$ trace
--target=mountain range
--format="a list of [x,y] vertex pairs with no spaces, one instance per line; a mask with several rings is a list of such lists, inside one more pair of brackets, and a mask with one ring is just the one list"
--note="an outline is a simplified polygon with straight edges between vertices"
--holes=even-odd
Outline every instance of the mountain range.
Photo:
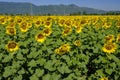
[[53,15],[68,15],[72,13],[74,13],[81,12],[81,13],[85,12],[91,14],[91,13],[95,13],[99,14],[106,13],[107,11],[95,9],[86,7],[80,7],[74,4],[64,5],[63,4],[57,5],[42,5],[38,6],[31,3],[27,3],[26,1],[26,3],[18,2],[0,2],[0,14],[25,14],[40,15],[50,14]]

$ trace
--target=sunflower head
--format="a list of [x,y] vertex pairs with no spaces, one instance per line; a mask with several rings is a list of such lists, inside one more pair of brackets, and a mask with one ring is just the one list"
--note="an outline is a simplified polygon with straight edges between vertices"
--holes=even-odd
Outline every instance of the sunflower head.
[[20,48],[19,47],[18,43],[14,42],[15,41],[12,41],[8,42],[7,46],[6,44],[7,51],[12,52],[16,51]]
[[80,46],[81,44],[79,40],[77,40],[72,43],[76,46]]
[[46,27],[50,28],[52,24],[52,21],[45,21],[44,23],[44,27]]
[[76,32],[78,33],[82,32],[82,26],[78,25],[77,27],[76,25]]
[[46,37],[43,33],[40,33],[35,36],[36,41],[37,41],[41,43],[43,43],[45,41]]
[[52,33],[52,29],[50,28],[45,28],[43,31],[43,33],[46,35],[44,36],[48,36]]
[[116,42],[120,42],[120,34],[118,34],[116,40]]
[[6,20],[3,16],[3,18],[0,18],[0,24],[3,24],[3,26],[6,22]]
[[103,78],[100,78],[100,80],[107,80],[109,79],[105,77],[101,77]]
[[39,19],[37,20],[35,20],[34,23],[35,27],[37,27],[37,29],[40,25],[41,27],[41,20]]
[[22,23],[23,19],[21,18],[17,18],[16,21],[17,25],[18,24]]
[[28,26],[27,22],[22,22],[20,25],[20,30],[23,32],[27,32],[29,27]]
[[109,35],[105,37],[105,42],[112,42],[114,39],[114,35]]
[[64,31],[62,33],[63,36],[67,36],[71,31],[71,27],[65,27]]
[[64,44],[59,47],[60,48],[55,49],[55,53],[58,54],[64,54],[70,51],[70,45],[68,44]]
[[106,22],[104,25],[105,30],[106,29],[110,28],[112,24],[110,22]]
[[11,23],[6,26],[8,27],[15,27],[16,24],[15,23]]
[[6,29],[6,33],[10,35],[16,35],[16,29],[13,27],[7,27]]
[[70,27],[72,22],[70,21],[72,20],[66,20],[64,23],[65,26]]
[[120,21],[116,22],[117,29],[118,28],[120,28]]
[[88,23],[89,22],[85,19],[82,19],[80,22],[81,25],[84,25]]
[[58,24],[60,25],[58,26],[63,26],[65,22],[65,19],[59,19]]
[[110,43],[105,43],[103,47],[102,46],[102,51],[108,53],[109,54],[115,52],[116,48],[117,50],[117,45],[115,43],[109,42]]

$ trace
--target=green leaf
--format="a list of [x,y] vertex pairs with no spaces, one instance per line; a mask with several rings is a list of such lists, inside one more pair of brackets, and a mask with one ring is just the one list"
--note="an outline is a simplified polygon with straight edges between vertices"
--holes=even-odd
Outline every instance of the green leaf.
[[96,71],[98,75],[102,77],[103,75],[104,77],[103,69],[100,69]]
[[67,55],[63,55],[61,58],[65,60],[67,61],[65,62],[69,62],[70,61],[70,57]]
[[63,65],[57,68],[59,72],[63,74],[66,73],[70,73],[72,71],[67,67],[69,66]]
[[32,75],[34,71],[31,66],[30,68],[28,68],[29,71]]
[[39,79],[36,75],[32,75],[30,78],[30,80],[39,80]]
[[110,76],[112,74],[113,70],[114,69],[105,69],[106,73],[108,73]]
[[118,66],[120,66],[120,59],[116,57],[116,56],[111,54],[110,56],[112,60],[113,59],[115,61]]
[[53,71],[57,68],[53,67],[54,63],[52,60],[50,60],[46,62],[44,66],[44,67],[50,71]]
[[28,66],[33,67],[37,66],[37,64],[35,60],[31,60],[28,64]]
[[16,57],[18,58],[16,59],[23,60],[23,55],[20,53],[18,53]]
[[18,76],[13,78],[13,80],[22,80],[22,75],[20,75]]
[[5,70],[3,74],[3,77],[7,77],[14,74],[16,71],[17,70],[10,67],[12,66],[8,66],[4,68],[6,69]]
[[111,58],[116,62],[120,62],[119,58],[118,58],[114,55],[110,55]]
[[43,76],[42,79],[43,80],[50,80],[50,76],[52,75],[49,74],[47,74]]
[[44,70],[38,69],[36,69],[35,74],[37,77],[41,77],[44,73]]
[[19,73],[17,74],[24,74],[25,72],[24,68],[23,68],[17,72]]
[[9,54],[10,55],[6,55],[2,61],[3,62],[9,62],[13,57],[13,55]]
[[53,73],[51,77],[51,80],[59,80],[61,76],[60,74]]
[[46,61],[46,59],[42,58],[40,58],[36,61],[38,65],[39,63],[42,67],[45,63]]

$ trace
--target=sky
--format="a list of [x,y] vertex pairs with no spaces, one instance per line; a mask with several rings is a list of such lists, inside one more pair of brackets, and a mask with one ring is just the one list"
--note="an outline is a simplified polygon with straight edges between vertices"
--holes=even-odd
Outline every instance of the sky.
[[120,0],[0,0],[0,1],[7,2],[28,2],[32,3],[36,5],[54,5],[63,4],[67,5],[71,4],[75,4],[80,7],[86,7],[98,9],[110,11],[111,10],[119,10],[120,12]]

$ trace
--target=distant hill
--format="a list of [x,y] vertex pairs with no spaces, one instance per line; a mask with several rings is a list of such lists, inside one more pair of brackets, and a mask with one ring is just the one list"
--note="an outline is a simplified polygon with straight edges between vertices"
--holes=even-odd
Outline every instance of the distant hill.
[[36,15],[41,14],[41,15],[45,14],[58,15],[67,15],[73,13],[79,12],[84,13],[82,12],[91,13],[95,13],[99,14],[104,13],[107,11],[101,10],[90,8],[84,7],[80,7],[74,4],[66,5],[60,4],[62,5],[47,5],[37,6],[33,4],[29,3],[14,2],[0,2],[0,13],[3,14],[31,14]]

